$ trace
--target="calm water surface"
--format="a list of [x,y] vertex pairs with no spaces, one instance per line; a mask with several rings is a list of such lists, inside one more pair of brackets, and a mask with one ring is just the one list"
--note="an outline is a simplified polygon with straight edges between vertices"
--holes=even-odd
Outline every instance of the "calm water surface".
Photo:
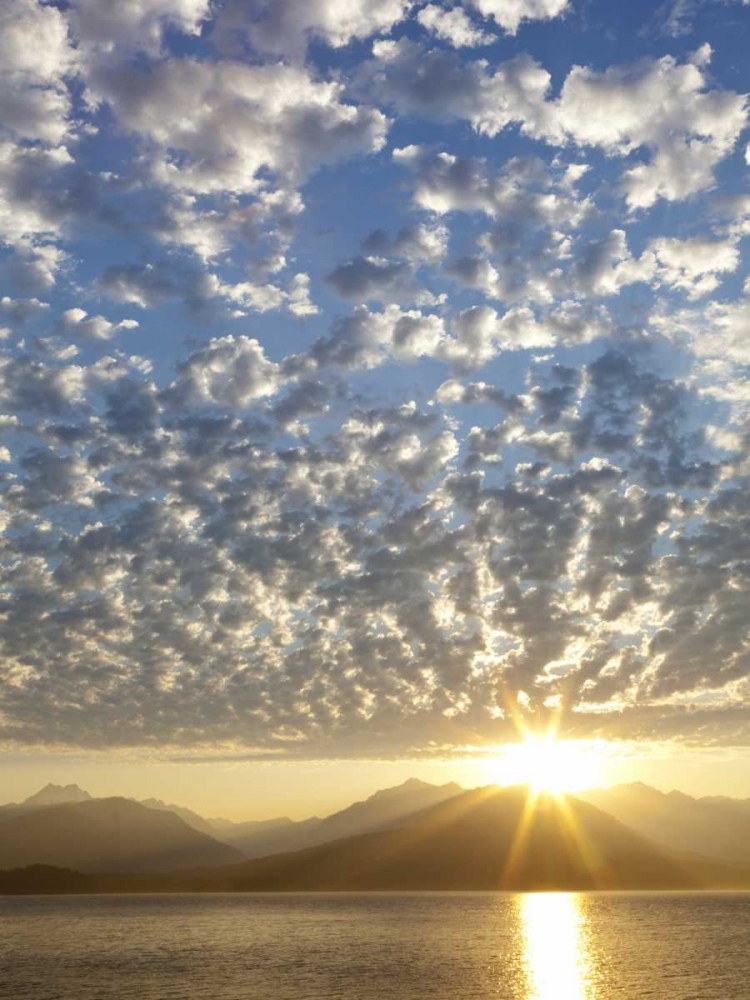
[[167,1000],[171,998],[226,1000],[454,1000],[606,1000],[610,998],[678,1000],[750,1000],[750,894],[445,894],[176,895],[0,898],[0,997],[16,1000]]

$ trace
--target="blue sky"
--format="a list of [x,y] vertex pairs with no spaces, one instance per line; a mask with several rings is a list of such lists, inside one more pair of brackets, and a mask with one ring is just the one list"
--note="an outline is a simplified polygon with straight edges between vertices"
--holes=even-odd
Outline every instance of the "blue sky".
[[285,760],[429,759],[476,754],[556,719],[565,737],[700,749],[744,747],[750,738],[749,536],[750,360],[748,53],[750,6],[740,0],[618,4],[572,0],[467,0],[464,4],[350,0],[134,0],[130,2],[9,0],[0,14],[0,329],[1,506],[0,599],[0,737],[7,752],[74,751]]

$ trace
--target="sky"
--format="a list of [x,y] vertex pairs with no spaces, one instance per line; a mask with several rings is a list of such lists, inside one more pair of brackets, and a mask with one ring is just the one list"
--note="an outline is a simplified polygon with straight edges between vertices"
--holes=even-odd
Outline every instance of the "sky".
[[750,796],[750,322],[749,2],[730,0],[613,3],[609,0],[380,0],[5,0],[0,10],[0,746],[5,798],[23,797],[48,780],[78,781],[100,795],[137,789],[230,816],[240,788],[258,814],[323,812],[406,776],[477,783],[497,775],[504,745],[550,726],[601,763],[599,778]]

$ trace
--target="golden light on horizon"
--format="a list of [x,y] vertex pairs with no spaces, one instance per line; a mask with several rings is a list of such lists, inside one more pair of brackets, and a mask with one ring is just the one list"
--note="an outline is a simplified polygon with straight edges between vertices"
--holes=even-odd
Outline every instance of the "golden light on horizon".
[[587,944],[586,923],[580,896],[569,893],[531,893],[518,896],[523,941],[528,1000],[595,1000],[595,991],[591,981],[592,963]]
[[495,760],[488,765],[491,781],[505,785],[528,785],[534,793],[549,792],[557,794],[573,792],[592,787],[601,782],[601,765],[591,746],[574,741],[558,740],[551,730],[542,736],[526,733],[521,742],[506,745]]

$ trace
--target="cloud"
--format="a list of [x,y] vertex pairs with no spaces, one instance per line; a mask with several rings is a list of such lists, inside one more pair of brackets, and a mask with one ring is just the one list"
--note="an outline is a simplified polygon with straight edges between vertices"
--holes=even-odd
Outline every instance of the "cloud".
[[392,300],[407,292],[412,283],[413,269],[405,262],[390,261],[384,258],[371,256],[359,256],[338,266],[326,276],[326,282],[340,297],[362,303],[374,300]]
[[740,74],[712,64],[709,44],[680,59],[632,31],[621,39],[633,60],[614,65],[571,32],[564,2],[406,3],[168,0],[49,3],[9,0],[0,13],[0,275],[8,290],[0,300],[0,721],[5,743],[179,754],[201,745],[278,759],[459,754],[515,736],[510,705],[540,729],[556,704],[563,734],[749,741],[748,525],[750,287],[742,251],[750,228],[739,144],[748,117]]
[[651,158],[626,169],[621,176],[621,189],[631,210],[651,207],[658,199],[680,200],[713,187],[715,166],[732,151],[747,121],[746,97],[728,90],[710,89],[706,68],[711,58],[711,46],[705,45],[683,64],[668,55],[660,59],[646,58],[626,66],[612,66],[601,72],[582,66],[574,66],[565,78],[559,97],[550,98],[551,78],[545,69],[525,54],[500,64],[491,71],[486,61],[461,62],[455,54],[437,49],[426,52],[418,44],[404,40],[375,44],[376,59],[369,70],[369,86],[401,113],[442,120],[466,119],[478,133],[492,137],[515,123],[524,134],[561,146],[571,142],[580,147],[599,147],[611,156],[627,156],[642,148],[651,152]]
[[383,229],[374,230],[363,242],[363,248],[369,253],[401,257],[411,261],[436,262],[446,255],[449,238],[449,231],[444,225],[432,223],[419,223],[402,228],[392,240]]
[[621,177],[622,189],[631,209],[647,208],[660,198],[679,200],[713,186],[713,168],[732,150],[747,120],[746,97],[729,91],[709,90],[705,68],[711,57],[711,46],[703,46],[693,59],[681,64],[669,56],[658,59],[644,59],[632,65],[611,67],[600,73],[585,67],[574,67],[565,79],[558,104],[558,121],[565,133],[579,145],[601,146],[609,155],[627,155],[642,146],[653,151],[651,161],[628,168]]
[[480,46],[490,44],[495,40],[493,35],[476,27],[462,7],[456,6],[448,10],[435,4],[428,4],[417,13],[417,20],[423,28],[440,39],[447,42],[456,48]]
[[701,8],[717,2],[727,5],[739,3],[744,5],[748,5],[748,0],[668,0],[659,7],[656,13],[660,30],[665,34],[674,37],[679,37],[691,34],[694,29],[693,21]]
[[262,347],[257,340],[243,336],[239,337],[228,336],[211,340],[206,347],[194,353],[181,365],[178,378],[165,389],[164,398],[173,408],[183,408],[208,404],[218,404],[228,407],[246,407],[252,400],[275,394],[281,382],[279,365],[266,358]]
[[302,4],[294,0],[229,0],[220,11],[217,19],[216,34],[219,44],[226,47],[236,43],[237,36],[246,38],[257,52],[296,59],[302,58],[310,41],[319,40],[334,48],[343,47],[355,39],[360,40],[389,30],[404,18],[412,5],[410,0],[384,0],[376,5],[364,0],[307,0]]
[[[746,627],[736,613],[745,594],[734,520],[743,516],[742,492],[726,482],[710,487],[700,510],[653,480],[650,455],[676,478],[679,451],[691,436],[688,387],[653,376],[623,355],[603,354],[582,370],[537,360],[527,374],[537,380],[520,399],[487,383],[442,383],[437,395],[443,406],[499,407],[505,418],[470,427],[414,402],[367,408],[330,392],[323,378],[294,382],[252,337],[221,337],[193,352],[161,387],[131,364],[111,360],[96,366],[3,360],[1,402],[42,422],[27,428],[26,444],[6,431],[16,455],[16,477],[6,495],[12,554],[4,566],[3,707],[6,735],[19,742],[46,740],[90,746],[189,746],[196,740],[256,746],[294,756],[422,750],[437,733],[446,746],[497,741],[498,722],[489,710],[524,689],[529,713],[557,690],[580,710],[568,717],[571,732],[591,732],[612,704],[619,705],[618,733],[670,725],[672,710],[658,699],[742,677]],[[304,416],[312,432],[294,447],[274,435],[268,416],[285,429]],[[618,466],[594,454],[625,424]],[[720,640],[722,669],[710,674],[703,651]],[[563,678],[545,669],[561,660],[575,665]],[[696,639],[695,654],[678,641],[686,628]],[[388,317],[391,331],[403,317],[421,321],[393,308]],[[362,329],[385,322],[360,311]],[[319,419],[329,426],[321,437],[312,430]]]
[[56,7],[39,3],[34,0],[8,0],[0,11],[0,124],[22,139],[37,140],[54,145],[64,142],[70,128],[71,101],[65,79],[76,67],[76,53],[70,41],[65,17]]
[[153,179],[178,190],[206,194],[222,191],[251,194],[264,190],[263,172],[271,172],[279,182],[295,184],[323,164],[379,150],[384,142],[388,121],[379,110],[343,103],[341,84],[315,81],[305,69],[281,65],[254,66],[232,61],[213,62],[172,58],[142,71],[129,67],[99,68],[91,82],[92,98],[109,103],[123,126],[151,142]]
[[89,316],[86,311],[79,307],[74,307],[64,311],[61,315],[59,321],[59,330],[61,335],[96,340],[109,340],[123,330],[130,330],[138,327],[138,322],[131,319],[125,319],[118,322],[111,322],[101,315],[95,316]]
[[492,70],[487,59],[463,60],[455,52],[439,48],[427,49],[420,43],[402,37],[397,41],[379,41],[373,44],[373,60],[361,66],[358,78],[357,92],[375,94],[378,100],[396,109],[399,114],[443,122],[464,119],[481,135],[494,137],[511,124],[516,124],[528,134],[552,134],[555,128],[554,108],[544,102],[551,83],[549,73],[532,58],[525,54],[495,65]]
[[320,366],[334,365],[345,368],[373,368],[392,358],[408,361],[435,354],[444,340],[444,322],[439,316],[423,314],[420,310],[403,311],[398,305],[390,304],[381,312],[371,312],[364,306],[356,309],[353,313],[334,322],[331,334],[317,341],[311,349],[311,357]]
[[[750,279],[744,285],[744,294],[734,300],[710,302],[707,307],[699,309],[691,308],[676,311],[654,310],[649,321],[656,330],[668,337],[686,342],[697,357],[719,359],[739,365],[750,364],[750,351],[747,340],[750,329]],[[744,381],[744,372],[737,372],[733,377]],[[726,388],[726,378],[722,378]]]
[[483,16],[494,19],[508,34],[515,34],[523,22],[537,20],[549,20],[562,16],[569,8],[569,0],[467,0],[471,5],[476,7]]
[[114,50],[121,57],[132,52],[143,51],[155,55],[161,50],[164,31],[168,26],[188,35],[197,35],[210,14],[210,0],[130,0],[126,3],[100,2],[96,0],[72,0],[70,17],[76,36],[88,47],[93,47],[95,56],[104,59],[111,59]]
[[681,240],[676,238],[660,238],[650,243],[649,248],[657,260],[659,280],[671,287],[686,291],[689,299],[697,299],[717,289],[721,281],[721,276],[736,271],[740,259],[736,241],[732,239],[719,239],[703,236]]

